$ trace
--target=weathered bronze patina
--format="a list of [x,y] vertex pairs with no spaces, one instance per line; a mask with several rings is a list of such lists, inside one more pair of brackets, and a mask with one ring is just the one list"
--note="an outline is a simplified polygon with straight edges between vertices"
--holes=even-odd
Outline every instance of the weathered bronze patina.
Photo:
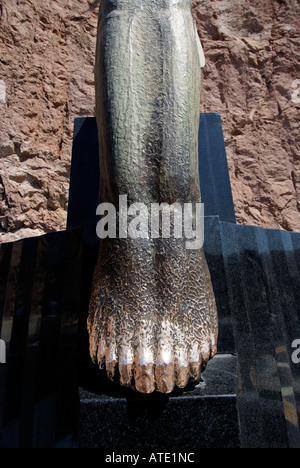
[[[200,90],[202,51],[193,20],[190,0],[101,0],[99,18],[95,73],[96,81],[96,112],[99,136],[101,177],[100,202],[112,203],[119,212],[119,195],[127,195],[128,204],[143,203],[150,209],[151,203],[179,204],[200,203],[200,193],[198,169],[198,132],[200,109]],[[101,368],[105,367],[109,378],[119,380],[122,386],[131,386],[142,393],[151,393],[156,389],[163,393],[169,393],[176,387],[184,388],[190,380],[199,381],[201,370],[216,353],[218,328],[216,305],[209,272],[202,249],[186,249],[186,238],[152,238],[121,238],[101,240],[98,261],[94,276],[88,323],[91,358]]]

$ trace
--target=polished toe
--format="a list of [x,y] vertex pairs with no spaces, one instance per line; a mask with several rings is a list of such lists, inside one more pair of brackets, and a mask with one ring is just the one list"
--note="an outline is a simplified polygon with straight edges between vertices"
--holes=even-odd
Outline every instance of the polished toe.
[[115,381],[114,380],[116,374],[117,366],[117,361],[106,361],[106,370],[107,376],[111,381]]
[[119,364],[119,370],[120,384],[126,387],[130,387],[132,386],[133,370],[133,365],[131,364]]
[[125,344],[122,344],[120,351],[119,360],[119,370],[120,384],[127,387],[131,387],[132,385],[133,372],[134,362],[134,356],[131,347]]
[[140,392],[140,393],[149,394],[154,392],[155,390],[154,366],[153,364],[141,365],[138,364],[136,367],[135,380],[135,384],[136,390]]
[[188,384],[190,372],[189,374],[189,368],[187,367],[182,367],[176,370],[176,386],[181,389],[185,388]]
[[97,351],[97,361],[99,369],[104,369],[105,367],[105,359],[106,349],[106,345],[104,337],[101,337],[99,345]]
[[118,363],[116,350],[115,343],[112,343],[109,348],[106,357],[106,369],[107,375],[110,380],[114,380]]
[[189,367],[190,375],[190,380],[193,382],[199,382],[201,377],[201,363],[199,362],[191,362]]
[[171,364],[166,364],[158,365],[156,368],[155,375],[157,390],[161,393],[167,394],[172,392],[174,388],[175,384],[175,375],[174,362],[169,363]]
[[211,352],[212,352],[210,343],[207,343],[201,347],[201,353],[202,357],[201,362],[201,371],[203,372],[206,368],[208,363],[211,358]]
[[201,375],[201,370],[202,356],[200,352],[200,348],[198,343],[194,343],[191,348],[190,350],[189,361],[189,365],[190,377],[191,381],[196,382],[200,381]]
[[94,324],[91,327],[89,337],[89,350],[91,358],[95,365],[97,362],[97,354],[98,350],[99,338],[97,331],[97,329]]
[[188,383],[189,379],[189,367],[188,363],[187,350],[185,346],[186,345],[182,345],[176,348],[175,346],[175,378],[176,386],[181,389],[186,387]]

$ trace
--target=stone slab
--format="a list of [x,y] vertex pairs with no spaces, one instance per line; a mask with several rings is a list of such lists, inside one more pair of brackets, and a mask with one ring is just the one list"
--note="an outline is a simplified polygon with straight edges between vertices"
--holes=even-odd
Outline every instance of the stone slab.
[[293,363],[291,358],[293,341],[300,337],[299,321],[300,317],[299,293],[300,287],[299,267],[297,263],[295,245],[300,239],[300,234],[286,232],[277,230],[269,230],[251,226],[236,226],[226,223],[221,223],[221,233],[226,277],[235,342],[239,360],[239,382],[238,407],[241,429],[241,446],[248,448],[300,448],[299,411],[300,365]]
[[237,448],[239,444],[239,438],[238,417],[236,407],[237,371],[237,357],[229,355],[220,355],[211,362],[204,373],[202,382],[194,388],[183,392],[175,392],[169,396],[156,393],[152,395],[139,395],[134,391],[121,392],[111,384],[107,384],[106,389],[99,380],[99,388],[92,391],[80,388],[80,431],[79,444],[80,448],[123,449],[146,449],[150,448],[169,449],[196,449],[208,447],[215,448]]

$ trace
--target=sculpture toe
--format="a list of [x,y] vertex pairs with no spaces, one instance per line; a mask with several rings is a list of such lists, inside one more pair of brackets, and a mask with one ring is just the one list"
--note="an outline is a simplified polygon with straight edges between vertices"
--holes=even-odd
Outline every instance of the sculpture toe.
[[120,350],[119,359],[119,370],[120,384],[127,387],[131,387],[132,385],[133,374],[134,358],[134,354],[132,349],[131,346],[123,343]]
[[175,367],[173,359],[164,361],[161,357],[159,357],[156,365],[155,374],[156,385],[158,392],[166,394],[170,393],[174,390],[175,384]]
[[103,336],[101,336],[101,337],[98,344],[96,361],[98,364],[99,369],[104,369],[105,367],[105,362],[106,346],[106,342]]
[[118,363],[117,355],[115,343],[111,343],[108,349],[108,351],[106,357],[106,370],[108,378],[113,381],[115,377]]
[[187,351],[185,344],[177,347],[177,350],[175,347],[175,376],[176,386],[179,388],[184,388],[187,386],[189,378],[189,369]]
[[187,367],[182,367],[176,370],[176,386],[181,389],[185,388],[188,384],[189,378],[189,368]]
[[192,382],[197,382],[200,380],[201,376],[201,370],[202,356],[200,352],[200,348],[198,343],[195,343],[191,346],[189,356],[189,362],[190,378]]
[[190,365],[190,378],[191,382],[199,382],[201,377],[201,363],[199,362],[191,362]]
[[119,364],[119,368],[120,384],[123,386],[127,387],[131,387],[132,386],[133,370],[133,365],[131,364]]
[[150,364],[146,365],[136,365],[135,384],[136,390],[140,392],[140,393],[149,394],[154,392],[155,390],[154,366],[153,364]]

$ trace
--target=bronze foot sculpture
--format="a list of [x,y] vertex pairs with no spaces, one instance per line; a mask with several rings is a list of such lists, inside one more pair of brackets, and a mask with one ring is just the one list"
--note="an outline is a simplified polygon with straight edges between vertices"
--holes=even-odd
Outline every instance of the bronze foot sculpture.
[[[200,203],[200,193],[198,169],[198,131],[200,110],[201,48],[193,20],[190,0],[102,0],[100,7],[95,71],[96,85],[96,111],[100,149],[100,202],[115,205],[118,221],[121,210],[118,197],[126,195],[128,205],[138,203],[150,209],[151,204],[163,203],[183,208],[188,204]],[[216,305],[208,269],[202,248],[187,248],[186,236],[149,236],[135,238],[123,236],[101,239],[98,260],[94,275],[88,322],[91,358],[101,368],[105,368],[109,379],[118,379],[121,385],[132,387],[143,393],[159,392],[170,393],[175,387],[184,388],[190,380],[198,382],[203,368],[216,352],[218,330]]]

